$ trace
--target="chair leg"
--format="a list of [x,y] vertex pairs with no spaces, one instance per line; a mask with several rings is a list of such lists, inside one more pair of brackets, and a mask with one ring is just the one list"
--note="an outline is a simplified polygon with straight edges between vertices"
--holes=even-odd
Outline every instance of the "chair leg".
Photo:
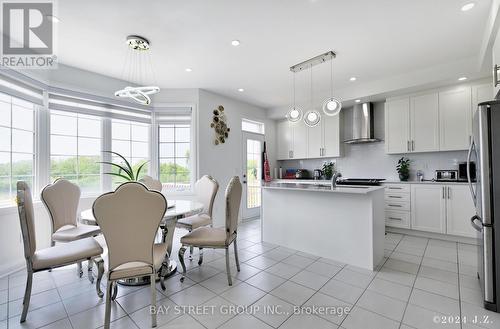
[[182,267],[182,275],[180,281],[183,282],[185,277],[186,272],[186,268],[184,260],[184,255],[186,248],[183,244],[179,250],[178,255],[179,261]]
[[26,284],[25,293],[23,301],[23,308],[20,320],[21,323],[25,322],[30,302],[31,293],[32,287],[33,272],[29,270],[28,271],[27,276],[27,280]]
[[203,248],[199,248],[199,256],[198,265],[200,266],[203,262]]
[[104,261],[101,257],[97,257],[99,258],[94,259],[94,263],[95,261],[98,269],[98,273],[96,283],[96,289],[98,297],[101,298],[105,295],[104,294],[101,289],[101,283],[104,272]]
[[229,254],[229,250],[227,246],[226,246],[225,250],[226,266],[227,277],[229,286],[232,286],[232,282],[230,270]]
[[92,260],[89,258],[87,262],[88,263],[88,267],[87,272],[88,279],[92,285],[94,283],[94,279],[92,269]]
[[149,309],[153,310],[151,313],[151,327],[154,328],[157,326],[156,299],[156,295],[155,278],[156,274],[154,273],[153,273],[150,278],[151,284],[151,308]]
[[233,243],[234,245],[235,262],[236,262],[237,271],[240,272],[240,267],[238,254],[237,245],[237,240],[235,239]]
[[109,280],[109,277],[108,277],[106,293],[105,315],[104,324],[104,329],[109,329],[110,323],[111,303],[111,298],[113,282]]
[[81,279],[83,275],[82,264],[83,263],[79,262],[77,264],[77,274]]
[[113,282],[112,298],[111,296],[111,298],[113,301],[116,300],[118,290],[118,286],[117,282]]
[[[55,246],[55,241],[51,240],[51,247]],[[49,269],[48,272],[52,272],[52,269]]]

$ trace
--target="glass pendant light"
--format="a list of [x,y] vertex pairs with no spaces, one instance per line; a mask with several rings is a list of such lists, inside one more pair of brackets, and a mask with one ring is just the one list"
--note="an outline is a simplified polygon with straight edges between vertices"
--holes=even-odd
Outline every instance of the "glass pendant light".
[[333,59],[334,58],[330,59],[331,63],[331,97],[330,97],[324,101],[322,107],[323,111],[326,115],[333,116],[338,115],[342,109],[342,105],[341,101],[333,96]]
[[301,120],[303,115],[303,113],[301,109],[296,106],[295,89],[295,73],[291,73],[293,74],[293,106],[288,112],[286,116],[287,120],[291,122],[297,122]]
[[310,68],[311,72],[311,82],[310,86],[311,96],[311,102],[310,106],[311,110],[310,110],[305,114],[304,119],[304,123],[309,127],[314,127],[319,124],[321,120],[321,116],[319,112],[313,109],[313,73],[312,64]]

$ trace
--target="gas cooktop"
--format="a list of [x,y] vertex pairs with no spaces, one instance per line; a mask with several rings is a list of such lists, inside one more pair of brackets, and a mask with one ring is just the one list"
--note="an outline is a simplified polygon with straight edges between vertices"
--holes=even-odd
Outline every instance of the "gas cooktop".
[[346,179],[340,179],[337,181],[337,185],[360,185],[377,186],[381,184],[381,182],[385,180],[385,179],[362,178],[348,178]]

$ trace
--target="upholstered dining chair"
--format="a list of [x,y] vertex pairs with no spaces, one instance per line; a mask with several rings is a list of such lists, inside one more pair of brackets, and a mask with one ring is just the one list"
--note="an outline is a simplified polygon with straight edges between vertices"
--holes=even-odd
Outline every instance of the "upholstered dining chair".
[[97,294],[101,297],[100,284],[103,273],[102,259],[100,257],[103,250],[94,238],[89,237],[50,247],[43,249],[37,250],[36,241],[34,212],[30,188],[26,182],[20,181],[17,184],[17,203],[19,216],[24,248],[24,255],[26,260],[27,274],[27,280],[23,303],[23,307],[20,322],[25,322],[30,302],[33,276],[34,273],[77,263],[86,260],[90,261],[95,260],[98,264],[100,270],[96,284]]
[[225,192],[226,205],[225,220],[225,227],[221,228],[216,228],[203,226],[195,229],[193,231],[182,237],[180,241],[182,245],[178,254],[183,271],[182,276],[180,280],[183,281],[186,273],[186,267],[184,261],[184,254],[187,246],[199,247],[201,251],[204,248],[225,248],[226,268],[228,283],[231,287],[232,283],[229,261],[229,246],[233,243],[237,270],[239,273],[240,269],[237,248],[237,235],[238,217],[240,206],[242,191],[242,186],[239,180],[238,176],[234,176],[229,183]]
[[[186,229],[190,232],[195,229],[204,226],[212,225],[212,214],[214,201],[219,188],[218,182],[212,177],[208,175],[204,175],[196,182],[194,188],[196,197],[196,201],[200,202],[204,207],[202,212],[198,214],[180,219],[178,221],[178,226]],[[202,250],[200,250],[200,257],[198,263],[200,266],[203,260]],[[190,260],[193,252],[193,247],[190,247]]]
[[[42,189],[41,195],[41,199],[48,211],[51,220],[52,228],[51,242],[53,247],[57,241],[64,243],[77,240],[84,238],[97,236],[100,232],[100,227],[78,223],[78,208],[81,194],[79,186],[65,179],[56,179],[54,183],[46,186]],[[83,273],[81,263],[78,263],[78,275],[81,277]],[[89,278],[92,278],[91,274],[92,270],[92,264],[90,261],[88,265]]]
[[157,191],[161,192],[163,187],[161,181],[155,179],[150,176],[146,175],[139,180],[139,181],[148,187],[148,189]]
[[[93,208],[94,217],[101,228],[108,250],[108,264],[105,317],[105,328],[109,328],[110,322],[111,302],[113,291],[113,286],[117,280],[137,277],[150,276],[151,285],[151,305],[154,310],[156,306],[156,291],[155,287],[156,269],[161,266],[166,248],[165,244],[159,245],[154,244],[156,234],[167,208],[167,201],[161,193],[147,189],[146,185],[136,182],[127,182],[122,184],[113,192],[106,193],[100,196],[94,201]],[[152,327],[156,327],[156,313],[152,312],[151,316]],[[155,252],[155,249],[163,248],[162,252]]]

